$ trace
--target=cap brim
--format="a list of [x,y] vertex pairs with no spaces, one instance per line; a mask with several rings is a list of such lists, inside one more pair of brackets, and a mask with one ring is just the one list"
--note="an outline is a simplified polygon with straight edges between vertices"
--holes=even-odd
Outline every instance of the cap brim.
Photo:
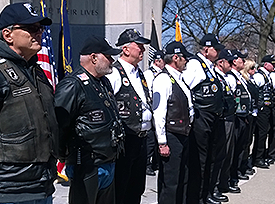
[[33,24],[39,22],[40,22],[41,25],[50,25],[52,24],[52,20],[50,18],[46,17],[38,16],[34,16],[36,17],[32,17],[23,21],[16,23],[19,24]]
[[103,54],[112,55],[117,55],[121,53],[123,51],[120,49],[119,49],[114,48],[110,49],[106,51],[102,52]]
[[150,44],[151,40],[141,37],[139,37],[139,38],[133,41],[134,42],[142,44]]
[[221,50],[225,48],[225,46],[221,44],[218,44],[212,47],[216,48],[214,49]]

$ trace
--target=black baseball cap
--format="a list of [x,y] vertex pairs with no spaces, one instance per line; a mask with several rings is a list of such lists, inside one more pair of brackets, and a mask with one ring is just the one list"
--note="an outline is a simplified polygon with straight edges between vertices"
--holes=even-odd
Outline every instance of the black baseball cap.
[[234,56],[230,50],[226,49],[222,49],[221,52],[220,52],[217,60],[224,59],[228,61],[228,62],[233,61],[233,60],[239,58],[235,56],[234,58]]
[[148,44],[152,41],[148,39],[141,36],[140,32],[135,29],[127,29],[121,33],[118,39],[118,43],[117,41],[116,46],[120,46],[125,44],[126,43],[134,42],[144,44]]
[[166,54],[183,54],[185,58],[187,58],[193,56],[193,54],[192,54],[187,51],[185,47],[181,42],[174,41],[170,43],[166,46],[165,51],[166,49]]
[[162,50],[158,50],[160,51],[156,51],[154,54],[153,59],[164,59],[164,54]]
[[0,16],[0,29],[2,29],[8,26],[18,24],[26,24],[26,25],[35,23],[40,22],[41,25],[50,25],[52,24],[52,20],[50,18],[46,17],[39,16],[35,11],[31,4],[27,3],[14,3],[16,4],[11,4],[5,7],[1,13]]
[[205,35],[204,35],[202,39],[200,40],[199,44],[203,46],[212,47],[213,47],[218,50],[221,50],[225,48],[225,46],[221,44],[218,38],[215,34],[209,33]]
[[88,37],[84,42],[84,44],[80,52],[81,55],[88,55],[92,53],[100,53],[110,55],[117,55],[123,50],[119,49],[113,48],[109,43],[106,38],[92,35],[93,36]]
[[261,61],[262,62],[268,62],[272,64],[275,64],[275,56],[273,55],[267,55],[263,57]]
[[240,53],[242,52],[236,49],[232,50],[231,51],[232,55],[236,58],[240,57],[241,58],[245,58],[249,55],[246,53],[244,54]]

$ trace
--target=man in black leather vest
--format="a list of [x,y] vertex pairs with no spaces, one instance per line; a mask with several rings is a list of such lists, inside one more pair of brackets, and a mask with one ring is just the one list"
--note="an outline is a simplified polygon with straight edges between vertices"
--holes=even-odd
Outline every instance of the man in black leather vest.
[[230,172],[230,178],[229,187],[228,191],[236,193],[240,193],[241,189],[238,187],[238,183],[239,179],[238,172],[240,156],[244,150],[246,145],[248,141],[249,127],[249,122],[248,117],[251,111],[251,95],[248,89],[246,80],[243,77],[240,72],[244,67],[245,58],[247,57],[247,54],[243,54],[237,50],[233,50],[231,51],[235,58],[234,60],[230,62],[232,68],[230,72],[228,72],[226,79],[230,87],[234,94],[236,105],[235,129],[234,133],[235,143],[233,159]]
[[149,44],[151,41],[141,36],[141,34],[135,29],[127,29],[121,33],[116,44],[117,46],[121,46],[123,52],[117,62],[114,63],[114,71],[108,77],[112,85],[118,106],[120,116],[121,116],[126,134],[125,143],[125,156],[121,155],[116,164],[115,183],[116,181],[116,204],[136,204],[140,203],[141,197],[145,189],[146,171],[147,145],[147,132],[152,128],[151,120],[152,116],[151,101],[147,84],[143,74],[138,64],[143,58],[143,54],[145,50],[144,44]]
[[189,177],[187,195],[187,203],[192,204],[199,204],[199,202],[208,203],[221,203],[213,198],[213,194],[220,168],[221,167],[225,152],[224,143],[225,145],[225,135],[219,133],[224,131],[224,123],[221,118],[223,111],[223,98],[222,87],[214,71],[213,63],[218,57],[220,50],[225,48],[214,34],[206,34],[200,41],[200,53],[197,53],[195,57],[189,60],[186,66],[187,67],[183,74],[184,80],[191,90],[194,101],[195,117],[190,134],[190,146]]
[[43,71],[37,63],[37,53],[41,48],[41,42],[42,34],[44,30],[43,25],[49,25],[53,22],[48,18],[44,18],[36,14],[32,6],[27,3],[19,3],[6,6],[0,15],[0,27],[1,31],[0,42],[0,131],[1,138],[0,161],[0,203],[34,203],[48,204],[52,203],[52,194],[54,190],[53,182],[56,177],[56,160],[53,156],[53,148],[52,143],[58,132],[57,124],[54,112],[53,99],[53,89]]
[[112,48],[103,37],[97,36],[90,36],[84,43],[84,45],[80,52],[80,66],[73,73],[61,80],[56,89],[55,98],[55,109],[60,129],[60,138],[59,154],[61,160],[66,160],[66,171],[68,176],[71,180],[69,199],[70,204],[115,204],[114,178],[115,166],[115,160],[123,149],[124,131],[119,116],[111,85],[105,75],[112,72],[112,64],[115,60],[110,56],[119,54],[122,50]]
[[161,204],[173,203],[182,204],[186,203],[186,197],[188,168],[187,166],[189,150],[189,133],[194,113],[190,89],[183,82],[181,75],[187,61],[187,58],[193,55],[185,50],[187,49],[179,42],[173,41],[166,46],[166,53],[164,59],[167,64],[160,74],[155,79],[153,82],[153,101],[154,119],[160,155],[160,162],[158,180],[158,203]]
[[218,58],[215,62],[215,71],[221,83],[223,88],[224,108],[223,117],[225,125],[226,143],[226,154],[223,163],[218,181],[217,191],[214,194],[214,196],[219,197],[219,201],[224,202],[228,202],[228,197],[222,194],[223,192],[227,192],[229,188],[230,169],[232,162],[234,150],[234,133],[235,111],[236,107],[233,93],[225,79],[226,75],[231,69],[230,61],[233,61],[234,57],[231,52],[231,51],[227,49],[223,49],[220,53]]
[[[261,62],[261,66],[258,71],[258,72],[254,74],[254,79],[256,84],[259,88],[258,112],[256,124],[255,135],[255,143],[253,151],[253,163],[256,167],[263,168],[269,168],[269,163],[265,160],[271,159],[270,161],[272,162],[272,158],[268,158],[266,150],[267,149],[266,144],[267,136],[270,128],[273,128],[272,119],[272,108],[274,105],[272,99],[272,88],[273,90],[272,82],[270,77],[270,73],[274,70],[275,59],[274,55],[266,55]],[[269,142],[273,139],[273,135],[269,135]]]

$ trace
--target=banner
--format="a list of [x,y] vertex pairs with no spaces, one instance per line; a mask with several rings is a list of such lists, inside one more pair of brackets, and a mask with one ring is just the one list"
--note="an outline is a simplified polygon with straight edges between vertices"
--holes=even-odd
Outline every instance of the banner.
[[60,81],[65,75],[66,75],[72,72],[73,70],[73,66],[72,61],[73,61],[72,57],[72,53],[70,35],[67,7],[67,0],[61,0],[60,17],[60,24],[59,43],[59,59],[58,76]]

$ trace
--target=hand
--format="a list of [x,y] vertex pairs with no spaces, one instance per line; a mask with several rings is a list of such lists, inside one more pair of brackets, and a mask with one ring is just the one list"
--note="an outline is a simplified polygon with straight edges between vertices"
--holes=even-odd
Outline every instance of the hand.
[[159,152],[161,156],[166,157],[170,156],[170,149],[168,145],[159,145]]

